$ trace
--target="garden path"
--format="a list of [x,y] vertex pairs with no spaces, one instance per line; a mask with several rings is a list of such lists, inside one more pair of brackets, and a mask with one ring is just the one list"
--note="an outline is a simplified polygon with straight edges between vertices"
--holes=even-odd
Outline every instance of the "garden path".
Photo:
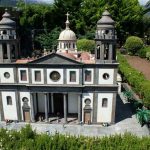
[[131,56],[127,55],[125,56],[127,59],[129,64],[133,67],[139,71],[143,73],[146,79],[150,80],[150,62],[148,60],[140,58],[141,57],[135,56]]

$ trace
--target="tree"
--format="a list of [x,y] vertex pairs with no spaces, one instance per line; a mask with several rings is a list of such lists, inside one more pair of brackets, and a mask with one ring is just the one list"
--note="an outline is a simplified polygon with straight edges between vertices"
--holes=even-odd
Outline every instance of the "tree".
[[46,32],[37,36],[36,39],[36,41],[40,43],[43,49],[46,48],[44,49],[52,50],[52,49],[55,45],[56,47],[58,43],[57,40],[59,36],[61,29],[58,27],[54,28],[53,31],[52,29],[50,33]]
[[87,51],[92,52],[94,50],[95,46],[95,41],[86,39],[81,39],[77,41],[77,49],[81,51]]

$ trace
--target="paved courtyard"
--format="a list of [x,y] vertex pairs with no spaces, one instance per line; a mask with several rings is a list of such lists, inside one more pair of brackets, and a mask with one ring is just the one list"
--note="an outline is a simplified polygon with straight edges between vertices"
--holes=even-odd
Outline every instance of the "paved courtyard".
[[[130,132],[138,136],[142,136],[146,135],[149,136],[150,134],[150,132],[146,126],[141,127],[137,120],[135,116],[136,115],[132,113],[129,102],[128,104],[118,96],[117,100],[116,111],[116,124],[106,127],[104,127],[100,125],[79,125],[65,124],[65,125],[57,123],[58,124],[35,123],[31,123],[32,128],[36,130],[39,133],[43,132],[44,133],[50,134],[54,134],[57,132],[64,134],[76,135],[76,136],[80,135],[89,136],[99,136],[112,135],[121,133],[122,134],[126,132]],[[18,130],[22,127],[26,125],[26,123],[12,123],[6,126],[5,122],[1,122],[0,124],[0,128],[5,127],[3,128],[14,129]]]

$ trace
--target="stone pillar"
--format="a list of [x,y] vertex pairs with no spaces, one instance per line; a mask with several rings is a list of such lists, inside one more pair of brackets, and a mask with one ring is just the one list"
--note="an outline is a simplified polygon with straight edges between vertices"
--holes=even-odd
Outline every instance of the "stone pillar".
[[51,108],[53,114],[54,112],[54,102],[53,97],[53,93],[51,93]]
[[34,110],[34,93],[30,93],[30,97],[31,109],[31,121],[34,122],[35,122],[35,117],[34,113],[35,115]]
[[3,52],[2,43],[0,43],[0,62],[3,62]]
[[68,94],[64,93],[64,100],[63,98],[64,102],[64,123],[67,123],[67,97],[66,99],[67,95]]
[[100,54],[100,60],[104,60],[104,44],[101,45]]
[[11,60],[11,51],[10,44],[7,44],[7,54],[8,60]]
[[48,122],[48,104],[47,93],[44,93],[44,97],[45,105],[45,122]]
[[78,122],[79,124],[82,120],[82,97],[80,96],[82,96],[79,92],[78,97]]
[[113,45],[109,44],[109,60],[110,60],[114,59],[112,57],[112,52],[113,54],[112,50],[112,46]]

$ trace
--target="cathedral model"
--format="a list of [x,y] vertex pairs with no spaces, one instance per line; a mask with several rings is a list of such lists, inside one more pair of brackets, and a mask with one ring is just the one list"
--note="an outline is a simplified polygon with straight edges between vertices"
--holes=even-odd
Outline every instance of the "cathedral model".
[[70,23],[68,17],[69,14],[67,13],[66,29],[61,32],[58,41],[57,52],[46,54],[39,58],[25,59],[19,59],[20,52],[19,45],[19,41],[16,34],[16,23],[11,18],[10,14],[6,11],[4,13],[0,22],[0,121],[9,120],[23,122],[36,122],[43,121],[53,123],[53,119],[59,117],[63,123],[68,123],[70,118],[75,118],[77,123],[90,123],[94,124],[109,123],[115,123],[116,96],[118,87],[116,82],[117,78],[117,70],[118,64],[116,61],[116,51],[115,46],[116,42],[115,35],[114,22],[111,17],[109,12],[105,10],[101,18],[97,23],[97,27],[95,37],[96,46],[94,55],[87,52],[78,52],[76,46],[76,34],[69,28]]

